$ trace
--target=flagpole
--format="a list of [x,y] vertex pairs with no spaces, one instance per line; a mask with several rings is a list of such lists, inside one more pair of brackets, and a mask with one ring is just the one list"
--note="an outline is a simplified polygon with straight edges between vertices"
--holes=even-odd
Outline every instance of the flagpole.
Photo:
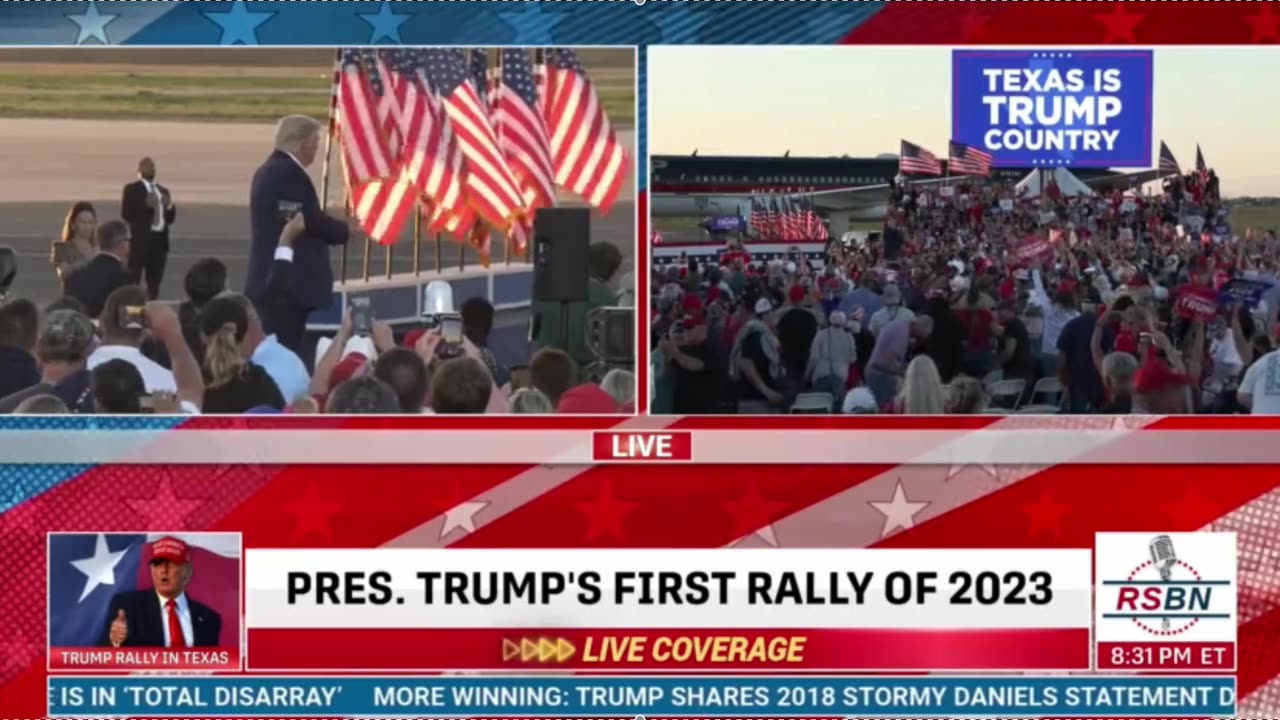
[[437,274],[443,274],[443,263],[442,250],[443,232],[437,231],[435,235],[434,254],[434,263]]
[[413,239],[413,258],[412,271],[415,277],[421,274],[422,227],[422,210],[421,203],[415,203],[414,210]]
[[[327,209],[333,139],[337,132],[338,114],[338,105],[340,88],[341,68],[343,49],[336,49],[332,76],[327,135],[322,166],[320,201],[322,211]],[[347,267],[347,244],[343,243],[340,253],[340,282],[345,284]]]

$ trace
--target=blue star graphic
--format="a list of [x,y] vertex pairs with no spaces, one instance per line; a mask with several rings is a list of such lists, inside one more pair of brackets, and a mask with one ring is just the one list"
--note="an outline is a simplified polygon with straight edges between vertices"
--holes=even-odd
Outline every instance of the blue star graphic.
[[503,11],[497,13],[502,20],[516,31],[516,35],[511,42],[518,45],[526,45],[530,46],[555,44],[554,31],[564,17],[562,13],[545,10],[541,1],[520,2],[521,10]]
[[79,45],[84,43],[91,38],[96,39],[103,44],[109,44],[106,32],[106,26],[120,17],[118,14],[103,14],[99,12],[96,2],[89,2],[86,11],[81,14],[66,14],[65,17],[79,27],[75,44]]
[[377,14],[359,14],[358,16],[371,26],[371,36],[368,44],[376,44],[385,38],[394,45],[402,42],[400,35],[400,26],[413,16],[406,14],[396,14],[391,11],[391,2],[382,2]]
[[237,0],[232,6],[231,11],[224,13],[203,13],[205,17],[223,29],[220,45],[258,45],[257,28],[278,13],[274,12],[251,13],[243,0]]
[[697,41],[700,37],[701,30],[710,20],[706,11],[696,11],[697,4],[679,1],[679,3],[657,3],[649,5],[648,20],[659,29],[661,43],[675,43]]

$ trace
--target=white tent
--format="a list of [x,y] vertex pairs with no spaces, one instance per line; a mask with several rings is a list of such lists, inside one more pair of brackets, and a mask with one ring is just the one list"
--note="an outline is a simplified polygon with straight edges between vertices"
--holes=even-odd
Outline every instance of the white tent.
[[1043,194],[1044,188],[1051,176],[1064,196],[1091,196],[1095,193],[1084,183],[1066,168],[1059,167],[1045,170],[1034,170],[1015,187],[1019,197],[1027,197],[1038,198]]

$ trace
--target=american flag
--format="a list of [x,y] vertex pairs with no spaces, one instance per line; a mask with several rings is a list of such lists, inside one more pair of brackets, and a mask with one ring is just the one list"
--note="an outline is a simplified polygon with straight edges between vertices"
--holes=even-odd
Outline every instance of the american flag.
[[626,151],[617,139],[616,133],[585,70],[574,51],[566,49],[547,50],[547,94],[544,111],[551,142],[557,184],[574,192],[606,213],[610,210],[620,190],[628,165]]
[[1200,146],[1197,143],[1196,156],[1196,169],[1202,184],[1207,183],[1209,170]]
[[428,77],[434,91],[439,95],[464,159],[466,199],[479,218],[492,227],[505,230],[519,213],[522,203],[516,182],[498,145],[486,105],[473,83],[468,60],[461,49],[424,49]]
[[339,106],[341,117],[339,122],[342,156],[352,211],[366,234],[381,244],[393,244],[397,240],[416,199],[413,189],[403,175],[400,160],[400,113],[394,96],[389,92],[382,74],[384,69],[375,52],[366,50],[344,51]]
[[391,176],[393,168],[393,154],[377,120],[381,91],[374,68],[375,62],[372,52],[352,49],[342,51],[338,106],[340,118],[339,138],[345,164],[351,181],[362,182]]
[[513,237],[517,250],[522,253],[527,244],[529,233],[529,225],[536,209],[553,206],[556,200],[554,164],[551,153],[550,138],[545,120],[539,110],[539,94],[532,64],[524,49],[503,49],[500,54],[501,76],[496,91],[494,122],[501,148],[520,186],[526,212],[525,220],[513,226]]
[[426,59],[422,49],[387,50],[388,63],[394,72],[392,85],[401,110],[402,134],[405,140],[402,156],[403,171],[415,189],[416,195],[433,207],[451,211],[463,210],[463,159],[449,122],[438,99],[428,86],[425,75]]
[[1180,166],[1168,145],[1163,141],[1161,142],[1158,171],[1162,175],[1180,175],[1181,171]]
[[948,167],[951,175],[971,175],[987,177],[991,175],[993,164],[993,155],[968,145],[954,141],[950,141]]
[[904,140],[901,142],[900,163],[900,172],[904,175],[921,175],[942,176],[942,165],[935,155],[922,147]]
[[766,204],[765,195],[759,190],[753,192],[752,201],[751,223],[752,229],[756,235],[763,239],[767,238],[771,235],[771,231],[769,223],[769,215]]
[[805,239],[827,240],[828,236],[827,230],[816,210],[816,205],[812,191],[805,201]]

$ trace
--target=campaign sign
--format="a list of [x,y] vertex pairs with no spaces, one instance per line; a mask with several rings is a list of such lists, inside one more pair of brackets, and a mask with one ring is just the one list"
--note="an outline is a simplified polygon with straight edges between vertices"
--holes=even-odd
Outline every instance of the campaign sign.
[[1238,623],[1237,596],[1237,539],[1234,533],[1147,533],[1097,533],[1095,544],[1095,634],[1097,669],[1155,672],[1235,671]]
[[114,671],[238,671],[241,667],[241,535],[232,533],[149,534],[133,533],[51,533],[48,538],[48,566],[49,670],[61,672]]
[[992,154],[996,167],[1064,167],[1150,168],[1153,160],[1152,106],[1153,58],[1152,51],[1107,51],[957,50],[953,56],[953,139]]
[[1250,310],[1259,306],[1265,295],[1275,287],[1273,283],[1265,280],[1253,280],[1241,278],[1234,278],[1225,287],[1220,298],[1223,304],[1241,303]]

